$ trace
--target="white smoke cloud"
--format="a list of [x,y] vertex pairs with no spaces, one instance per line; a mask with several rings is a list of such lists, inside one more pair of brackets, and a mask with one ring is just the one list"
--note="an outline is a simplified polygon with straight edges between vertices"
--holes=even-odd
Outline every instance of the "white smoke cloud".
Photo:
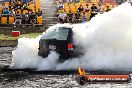
[[13,62],[10,67],[10,68],[21,69],[28,68],[40,70],[45,70],[56,69],[55,66],[56,68],[57,61],[59,57],[60,56],[56,53],[52,51],[51,52],[47,58],[45,58],[39,57],[37,51],[38,53],[38,46],[39,45],[35,46],[38,41],[37,40],[39,39],[35,39],[21,38],[23,39],[19,39],[19,44],[17,49],[13,51],[13,57],[12,62]]
[[[14,65],[18,68],[36,68],[39,70],[58,70],[71,69],[75,69],[79,67],[80,66],[82,66],[87,69],[92,70],[97,70],[101,69],[110,70],[132,70],[132,53],[131,55],[132,49],[132,8],[129,3],[125,3],[115,8],[111,11],[103,14],[99,14],[95,17],[89,22],[84,23],[80,24],[75,24],[71,26],[73,26],[74,36],[74,44],[83,46],[84,55],[79,58],[73,58],[68,60],[63,63],[57,63],[57,62],[59,55],[54,52],[50,52],[52,53],[46,58],[42,58],[37,56],[38,49],[38,44],[39,38],[33,39],[29,39],[25,38],[19,39],[19,41],[18,48],[14,51],[13,52],[13,59]],[[56,27],[61,26],[69,26],[69,24],[59,24],[50,28],[48,31],[52,30]]]
[[[102,69],[113,70],[132,70],[132,54],[131,56],[132,49],[132,45],[131,47],[132,41],[132,20],[131,15],[132,17],[132,12],[130,12],[132,9],[132,8],[129,3],[125,3],[118,7],[107,13],[101,14],[99,14],[89,22],[88,23],[75,25],[74,26],[75,35],[74,36],[75,44],[80,45],[82,45],[85,50],[84,56],[83,56],[75,61],[76,60],[71,61],[71,60],[64,63],[66,68],[70,68],[70,65],[68,64],[73,64],[75,63],[73,62],[78,62],[74,66],[74,68],[76,68],[81,65],[87,69],[94,70]],[[63,67],[59,66],[62,68],[65,68]]]

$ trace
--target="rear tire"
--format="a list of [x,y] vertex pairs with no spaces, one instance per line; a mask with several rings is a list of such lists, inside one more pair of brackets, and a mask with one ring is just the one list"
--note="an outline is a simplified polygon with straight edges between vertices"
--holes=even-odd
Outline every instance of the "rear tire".
[[86,82],[86,78],[83,76],[78,76],[77,79],[77,83],[81,85],[84,85]]

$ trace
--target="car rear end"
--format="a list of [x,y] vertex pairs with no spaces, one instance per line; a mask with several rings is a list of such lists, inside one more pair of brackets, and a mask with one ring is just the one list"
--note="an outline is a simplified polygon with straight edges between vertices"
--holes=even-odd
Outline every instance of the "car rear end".
[[69,58],[73,56],[74,52],[74,46],[72,42],[73,38],[72,37],[73,33],[72,32],[72,28],[66,27],[61,27],[59,28],[58,28],[52,31],[47,33],[40,39],[39,44],[39,50],[38,54],[43,57],[47,57],[51,50],[52,51],[56,51],[58,54],[59,52],[60,58],[58,59],[62,60],[60,59],[64,60]]

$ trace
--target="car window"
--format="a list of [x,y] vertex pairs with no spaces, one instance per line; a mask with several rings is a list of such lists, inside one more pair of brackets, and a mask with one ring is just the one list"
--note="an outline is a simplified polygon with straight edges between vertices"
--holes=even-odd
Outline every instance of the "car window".
[[68,35],[70,28],[60,28],[53,30],[47,33],[43,36],[43,39],[50,39],[63,40],[67,40]]

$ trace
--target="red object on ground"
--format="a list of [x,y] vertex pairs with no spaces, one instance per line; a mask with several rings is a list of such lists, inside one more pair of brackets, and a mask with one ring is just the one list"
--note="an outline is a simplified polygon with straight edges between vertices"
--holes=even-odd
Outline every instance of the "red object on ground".
[[11,33],[13,37],[17,37],[20,36],[20,31],[12,31],[12,33]]

